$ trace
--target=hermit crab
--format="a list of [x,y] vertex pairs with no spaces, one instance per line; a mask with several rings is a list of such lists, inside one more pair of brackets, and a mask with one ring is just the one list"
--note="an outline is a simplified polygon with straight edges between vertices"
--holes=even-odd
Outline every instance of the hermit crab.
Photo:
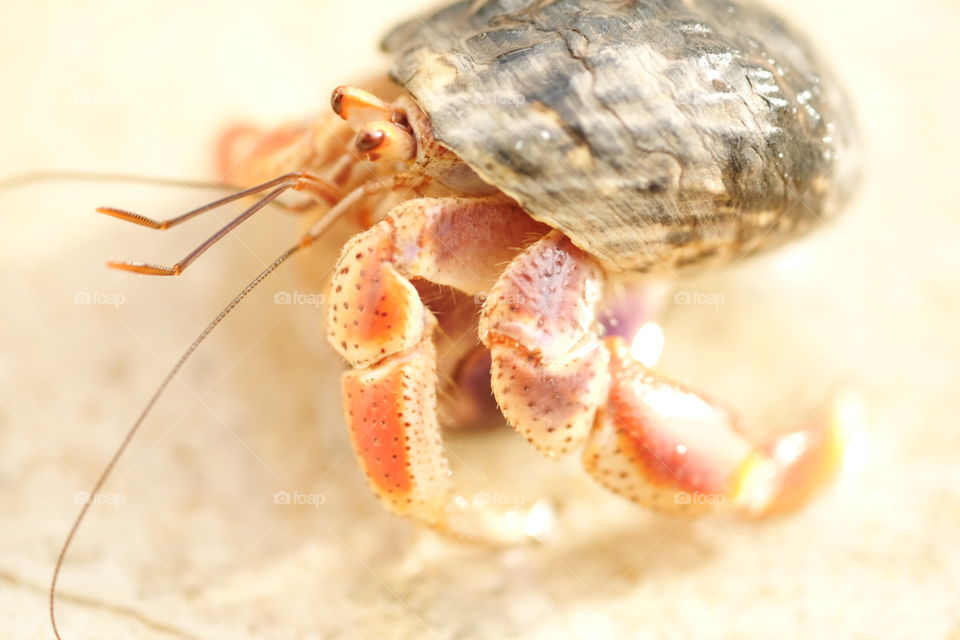
[[[230,201],[256,194],[266,194],[217,234],[171,268],[115,261],[112,266],[141,274],[178,275],[215,241],[288,190],[301,191],[309,199],[294,205],[318,216],[299,242],[259,275],[189,349],[171,376],[211,328],[251,289],[292,254],[314,243],[338,220],[361,229],[343,245],[330,279],[325,311],[328,341],[351,367],[342,378],[344,408],[355,452],[374,492],[389,510],[458,537],[499,543],[524,538],[524,527],[509,526],[492,507],[458,499],[441,442],[441,422],[455,422],[456,405],[438,414],[438,367],[455,383],[487,369],[493,396],[506,422],[548,457],[581,456],[585,469],[602,485],[644,506],[672,513],[695,514],[725,506],[761,516],[801,505],[839,467],[843,436],[829,423],[755,442],[743,435],[731,413],[718,403],[649,369],[632,354],[629,294],[647,282],[727,263],[795,238],[837,214],[847,199],[856,175],[853,128],[843,94],[803,39],[762,7],[722,0],[463,0],[392,30],[382,46],[393,55],[392,88],[380,87],[378,96],[354,86],[334,90],[331,116],[257,136],[248,156],[237,151],[249,131],[233,130],[221,144],[221,164],[230,182],[258,185],[165,222],[110,207],[100,212],[163,230]],[[477,331],[471,345],[439,349],[434,336],[437,325]],[[617,299],[619,323],[606,322],[613,289],[628,294]],[[438,304],[428,293],[440,288],[458,292]]]

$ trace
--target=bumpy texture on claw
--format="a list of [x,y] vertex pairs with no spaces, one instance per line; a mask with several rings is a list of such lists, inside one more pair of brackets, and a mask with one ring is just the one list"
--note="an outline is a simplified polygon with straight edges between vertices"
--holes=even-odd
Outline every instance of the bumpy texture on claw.
[[825,485],[838,468],[843,445],[833,427],[781,435],[757,446],[743,435],[729,411],[700,394],[659,376],[634,358],[624,337],[600,338],[599,314],[605,275],[594,259],[555,231],[531,246],[511,262],[488,296],[480,323],[481,338],[492,354],[492,388],[506,420],[544,454],[553,457],[583,446],[584,468],[606,487],[645,506],[665,512],[690,515],[733,506],[752,515],[768,515],[797,508]]
[[603,294],[603,271],[559,232],[553,232],[515,259],[504,272],[486,299],[480,326],[480,338],[490,350],[492,359],[491,377],[493,389],[506,420],[541,451],[552,457],[566,454],[580,447],[589,433],[595,410],[603,401],[606,391],[606,354],[595,332],[594,309]]
[[393,512],[403,515],[437,513],[443,506],[450,488],[449,469],[443,453],[439,430],[425,427],[435,422],[436,402],[434,388],[435,371],[433,365],[435,356],[432,343],[428,335],[417,347],[406,354],[369,369],[355,369],[344,374],[343,383],[344,402],[352,440],[357,456],[372,487]]
[[488,289],[499,266],[522,250],[524,243],[544,232],[542,226],[522,214],[515,204],[500,199],[422,198],[399,204],[380,222],[345,245],[331,283],[327,328],[331,344],[354,368],[343,377],[344,402],[354,448],[374,492],[394,514],[411,517],[456,537],[495,542],[520,542],[528,536],[524,514],[504,514],[458,497],[452,491],[449,466],[442,448],[436,401],[437,357],[431,334],[439,323],[410,280],[421,278],[471,294]]

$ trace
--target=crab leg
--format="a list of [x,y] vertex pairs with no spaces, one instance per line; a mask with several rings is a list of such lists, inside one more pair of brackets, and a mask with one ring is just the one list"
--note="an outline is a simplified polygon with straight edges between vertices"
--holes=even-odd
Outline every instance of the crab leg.
[[605,276],[599,265],[559,232],[552,232],[515,258],[489,293],[480,322],[481,341],[491,349],[493,390],[507,421],[547,456],[560,456],[582,446],[584,466],[603,486],[646,506],[668,512],[698,513],[731,503],[755,515],[797,507],[830,477],[840,463],[839,435],[826,429],[798,432],[757,444],[743,436],[730,413],[698,393],[658,376],[633,358],[623,337],[600,339],[597,316]]
[[491,510],[473,510],[462,501],[456,501],[436,415],[436,354],[431,334],[437,322],[409,280],[418,277],[474,294],[487,290],[502,267],[529,242],[545,233],[546,228],[527,217],[515,204],[499,199],[427,198],[408,201],[394,208],[384,220],[352,239],[343,250],[332,280],[327,326],[329,340],[354,369],[344,374],[342,383],[348,424],[354,448],[374,492],[393,513],[417,519],[455,535],[487,540],[505,540],[514,534]]
[[581,447],[590,431],[596,409],[603,401],[608,385],[608,354],[595,330],[595,309],[603,293],[603,272],[599,266],[580,252],[559,232],[552,232],[512,262],[487,296],[480,325],[480,339],[490,349],[492,360],[491,375],[493,388],[502,412],[509,423],[546,455],[556,457]]

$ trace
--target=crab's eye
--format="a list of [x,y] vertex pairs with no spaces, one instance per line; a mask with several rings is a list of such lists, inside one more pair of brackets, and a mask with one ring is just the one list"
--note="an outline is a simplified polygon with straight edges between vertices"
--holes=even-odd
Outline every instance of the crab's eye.
[[416,155],[416,144],[413,134],[406,128],[393,122],[385,121],[376,121],[360,127],[353,143],[358,152],[365,153],[369,160],[377,161],[400,162],[412,160]]

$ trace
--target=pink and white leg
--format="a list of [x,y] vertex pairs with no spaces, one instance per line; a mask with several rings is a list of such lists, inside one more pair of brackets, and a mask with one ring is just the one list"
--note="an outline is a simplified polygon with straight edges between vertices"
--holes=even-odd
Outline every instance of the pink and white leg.
[[436,356],[432,333],[437,323],[410,280],[418,277],[474,295],[487,290],[500,271],[531,240],[543,235],[545,228],[525,215],[515,204],[499,199],[438,198],[410,200],[394,208],[385,219],[352,239],[343,249],[332,280],[327,323],[329,340],[353,368],[343,376],[344,403],[354,448],[374,492],[392,512],[421,521],[456,536],[493,541],[512,541],[518,533],[513,516],[509,523],[493,510],[479,508],[455,496],[448,462],[444,454],[436,411]]
[[598,317],[605,277],[597,263],[558,232],[552,232],[515,258],[489,293],[480,322],[481,341],[492,351],[492,388],[504,415],[512,426],[549,457],[561,456],[582,448],[585,468],[604,486],[647,507],[674,513],[697,513],[732,504],[754,515],[783,511],[800,505],[836,472],[843,448],[837,431],[817,429],[780,436],[763,443],[753,443],[741,434],[730,412],[704,396],[657,375],[633,358],[623,337],[601,338]]

